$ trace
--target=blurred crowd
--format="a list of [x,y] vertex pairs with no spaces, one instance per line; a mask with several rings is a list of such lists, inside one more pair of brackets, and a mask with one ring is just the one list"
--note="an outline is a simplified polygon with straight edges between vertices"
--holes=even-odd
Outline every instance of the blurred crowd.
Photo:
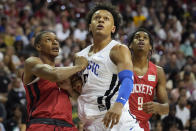
[[[22,82],[22,76],[24,60],[30,56],[37,56],[37,53],[33,46],[35,36],[39,31],[46,30],[53,30],[56,34],[61,46],[59,55],[56,59],[56,66],[68,66],[72,65],[74,54],[92,43],[92,38],[88,31],[85,19],[86,15],[96,2],[103,2],[107,1],[117,6],[117,8],[121,13],[123,20],[121,27],[115,39],[127,45],[127,37],[135,31],[139,27],[143,27],[147,29],[152,33],[154,41],[154,51],[151,60],[156,64],[164,68],[166,74],[167,80],[166,88],[168,93],[170,108],[170,113],[166,116],[162,116],[154,115],[150,121],[152,131],[170,131],[185,130],[196,131],[196,56],[196,0],[110,0],[0,0],[0,131],[19,131],[22,123],[25,123],[26,115],[25,105],[26,105],[25,93]],[[77,116],[77,103],[73,101],[73,115],[74,123],[79,127],[79,120]]]

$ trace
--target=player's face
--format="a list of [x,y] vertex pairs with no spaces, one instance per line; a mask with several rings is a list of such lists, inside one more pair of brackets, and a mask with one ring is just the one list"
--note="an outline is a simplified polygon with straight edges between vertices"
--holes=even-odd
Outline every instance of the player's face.
[[133,43],[129,46],[132,46],[129,48],[132,48],[134,50],[143,50],[148,52],[148,51],[152,50],[152,48],[150,44],[150,39],[148,33],[141,31],[137,32],[134,36]]
[[58,57],[59,51],[59,43],[55,34],[51,32],[50,32],[43,34],[40,42],[40,43],[39,47],[40,45],[40,52],[41,52],[50,56],[56,57],[57,55]]
[[89,26],[89,30],[92,32],[93,36],[100,35],[106,36],[110,36],[112,35],[110,34],[115,32],[114,20],[112,15],[109,11],[105,10],[100,10],[96,11],[93,15],[91,20],[91,24]]

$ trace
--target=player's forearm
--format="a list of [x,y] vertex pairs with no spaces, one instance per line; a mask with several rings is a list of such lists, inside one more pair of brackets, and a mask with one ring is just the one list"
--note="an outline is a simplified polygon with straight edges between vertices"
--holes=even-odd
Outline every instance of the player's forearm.
[[37,64],[32,70],[33,74],[37,76],[37,77],[41,77],[41,78],[55,82],[59,82],[64,80],[70,77],[74,74],[82,70],[84,68],[80,66],[63,67],[53,67],[49,65],[45,64]]
[[158,112],[159,115],[165,115],[169,113],[169,107],[168,103],[163,103],[165,104],[159,104],[159,108],[160,110]]
[[55,81],[62,81],[70,77],[76,73],[82,70],[83,69],[79,66],[73,66],[71,67],[55,67],[53,71],[54,71],[56,78],[55,76]]

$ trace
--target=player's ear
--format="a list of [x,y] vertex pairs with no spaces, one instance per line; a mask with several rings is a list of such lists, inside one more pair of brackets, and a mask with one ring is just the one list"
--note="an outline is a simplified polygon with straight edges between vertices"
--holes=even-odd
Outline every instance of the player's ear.
[[152,44],[149,49],[152,55],[153,50],[152,47]]
[[41,46],[40,43],[37,43],[35,46],[36,50],[39,51],[41,50]]
[[112,29],[111,33],[112,32],[113,34],[116,30],[116,26],[113,26]]
[[129,43],[128,42],[129,46],[128,48],[131,49],[133,44],[131,43],[133,42]]
[[150,58],[152,56],[153,50],[154,49],[150,48],[148,56]]
[[88,31],[91,32],[92,31],[91,28],[91,24],[89,24],[89,26]]

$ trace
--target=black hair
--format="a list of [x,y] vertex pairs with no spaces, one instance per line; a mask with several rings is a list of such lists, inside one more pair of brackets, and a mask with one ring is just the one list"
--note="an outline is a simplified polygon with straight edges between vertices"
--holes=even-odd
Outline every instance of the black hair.
[[170,112],[171,110],[175,110],[176,112],[176,104],[170,104],[169,107]]
[[183,90],[187,90],[186,87],[180,87],[179,89],[179,93]]
[[56,34],[54,32],[49,30],[44,30],[46,31],[42,31],[37,34],[34,41],[34,48],[41,40],[43,35],[47,33],[52,33]]
[[134,37],[136,33],[141,31],[147,33],[149,37],[150,41],[150,44],[152,47],[153,50],[153,40],[152,36],[150,32],[144,28],[140,28],[138,29],[134,32],[134,33],[129,36],[127,40],[128,42],[128,47],[132,44]]
[[87,22],[87,25],[88,27],[91,22],[92,17],[95,12],[99,10],[105,10],[109,11],[112,15],[114,20],[114,24],[116,28],[115,32],[110,35],[113,37],[114,37],[118,31],[119,29],[119,27],[122,21],[122,18],[120,14],[115,7],[116,6],[111,5],[113,4],[107,3],[103,2],[105,3],[97,3],[89,12],[86,18]]

